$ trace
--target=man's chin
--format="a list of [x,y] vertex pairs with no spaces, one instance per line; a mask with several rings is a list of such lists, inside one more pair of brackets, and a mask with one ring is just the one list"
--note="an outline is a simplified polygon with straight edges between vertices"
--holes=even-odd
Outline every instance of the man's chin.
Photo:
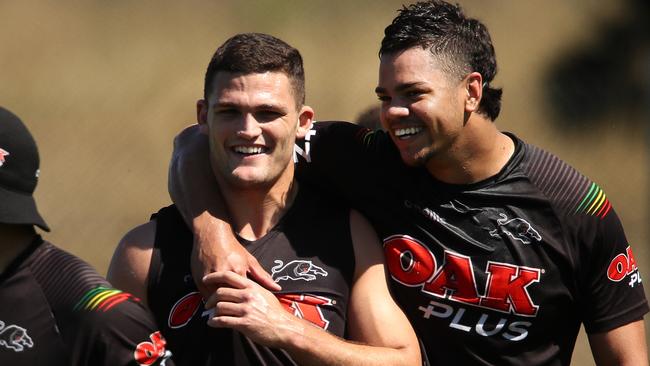
[[231,187],[235,189],[247,189],[267,186],[268,184],[267,180],[260,176],[247,174],[233,174],[226,178],[226,179]]
[[422,154],[416,154],[408,152],[400,152],[401,159],[404,164],[410,167],[418,167],[424,165],[427,159],[427,157]]

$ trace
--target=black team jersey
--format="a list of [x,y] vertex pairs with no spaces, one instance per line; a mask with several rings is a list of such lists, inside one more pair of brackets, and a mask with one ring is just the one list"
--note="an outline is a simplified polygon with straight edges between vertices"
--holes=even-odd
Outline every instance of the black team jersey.
[[320,122],[308,134],[304,144],[296,148],[296,160],[310,164],[300,164],[299,178],[316,183],[345,197],[369,218],[383,239],[386,262],[392,278],[391,288],[396,299],[409,318],[424,346],[430,362],[437,365],[568,365],[581,322],[589,333],[604,332],[642,318],[648,308],[635,259],[622,227],[609,199],[600,187],[554,156],[511,135],[517,148],[507,165],[495,176],[472,185],[451,185],[435,180],[425,168],[409,168],[403,163],[389,136],[381,131],[374,132],[346,123]]
[[156,330],[154,320],[144,307],[132,295],[116,290],[90,266],[78,258],[44,241],[38,235],[31,246],[14,261],[0,277],[0,365],[62,366],[173,365],[161,334]]
[[[343,208],[330,199],[318,196],[302,184],[292,206],[273,229],[263,237],[255,241],[240,240],[247,249],[283,288],[276,295],[286,310],[340,337],[344,337],[346,316],[349,294],[353,278],[354,260],[349,221],[349,208]],[[156,235],[149,275],[148,292],[149,304],[174,356],[177,365],[205,366],[210,365],[296,365],[285,351],[260,346],[234,330],[210,327],[205,323],[212,315],[212,310],[206,310],[191,275],[190,258],[193,236],[174,205],[160,210],[154,217],[156,221]]]

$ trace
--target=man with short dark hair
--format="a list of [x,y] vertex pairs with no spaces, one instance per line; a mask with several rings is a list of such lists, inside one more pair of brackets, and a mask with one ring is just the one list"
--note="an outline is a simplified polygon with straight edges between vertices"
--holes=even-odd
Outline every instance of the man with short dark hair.
[[191,275],[192,234],[174,205],[161,209],[153,220],[132,230],[119,245],[109,270],[110,282],[145,299],[152,310],[179,364],[198,365],[420,365],[420,357],[417,339],[405,316],[393,301],[388,290],[380,246],[375,233],[363,217],[335,200],[294,181],[293,149],[296,139],[302,139],[309,130],[314,112],[304,101],[304,74],[299,51],[280,40],[267,34],[247,33],[231,37],[215,53],[205,74],[205,98],[197,102],[197,120],[208,136],[209,162],[223,195],[237,239],[272,276],[275,294],[232,270],[209,274],[205,282],[220,288],[211,293],[204,305]]
[[[496,59],[488,31],[480,21],[465,16],[459,6],[440,1],[424,1],[403,8],[388,27],[382,40],[377,94],[381,102],[381,118],[384,131],[368,131],[346,123],[316,123],[308,141],[298,151],[308,163],[301,181],[320,182],[323,188],[338,191],[371,220],[382,237],[393,293],[412,323],[432,364],[529,365],[569,365],[580,324],[585,326],[597,364],[648,365],[643,318],[648,309],[638,268],[613,206],[600,187],[556,157],[496,128],[493,122],[499,114],[501,91],[490,85],[496,73]],[[235,267],[247,259],[225,234],[229,229],[206,213],[219,208],[203,206],[183,184],[193,184],[204,197],[210,180],[204,173],[193,171],[188,177],[204,176],[178,185],[185,149],[194,153],[201,142],[189,139],[190,144],[180,145],[173,159],[171,194],[190,205],[198,233],[214,230],[220,234],[218,245],[205,241],[206,235],[199,236],[201,248],[211,246],[224,251],[215,260],[210,252],[202,258],[209,269],[216,261],[216,268]],[[244,270],[255,265],[248,260]]]
[[39,157],[36,144],[26,127],[17,116],[0,106],[0,365],[58,365],[62,366],[101,365],[173,365],[165,345],[165,340],[156,329],[153,321],[138,299],[127,293],[115,289],[85,262],[43,240],[34,230],[35,225],[48,232],[49,228],[37,210],[33,195],[39,175]]

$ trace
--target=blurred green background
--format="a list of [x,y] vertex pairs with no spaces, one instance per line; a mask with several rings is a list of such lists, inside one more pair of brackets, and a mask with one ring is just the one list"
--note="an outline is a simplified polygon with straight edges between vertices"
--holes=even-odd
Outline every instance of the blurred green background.
[[[377,53],[384,27],[392,20],[403,1],[276,0],[244,1],[18,1],[0,0],[0,104],[22,117],[34,134],[41,152],[41,179],[37,193],[40,210],[54,231],[46,238],[90,262],[104,274],[117,241],[128,229],[147,220],[150,214],[169,202],[166,186],[167,168],[174,134],[195,120],[195,101],[201,97],[203,72],[216,47],[237,32],[266,32],[279,37],[301,50],[306,66],[308,104],[315,108],[317,119],[355,120],[358,113],[377,102],[374,93],[378,61]],[[643,273],[650,274],[650,249],[647,244],[650,200],[648,193],[648,122],[650,118],[650,56],[647,1],[549,0],[460,0],[467,13],[484,21],[492,33],[500,69],[494,84],[504,88],[503,109],[497,125],[535,144],[552,151],[603,186],[621,217]],[[594,364],[587,346],[582,336],[574,356],[574,365]]]

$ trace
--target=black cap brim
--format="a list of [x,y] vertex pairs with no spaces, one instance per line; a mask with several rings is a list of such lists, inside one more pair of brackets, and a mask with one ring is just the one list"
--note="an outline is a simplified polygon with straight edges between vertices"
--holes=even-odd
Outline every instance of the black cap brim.
[[36,203],[33,196],[11,191],[0,187],[0,223],[9,224],[28,224],[35,225],[44,230],[49,232],[50,229],[37,210]]

